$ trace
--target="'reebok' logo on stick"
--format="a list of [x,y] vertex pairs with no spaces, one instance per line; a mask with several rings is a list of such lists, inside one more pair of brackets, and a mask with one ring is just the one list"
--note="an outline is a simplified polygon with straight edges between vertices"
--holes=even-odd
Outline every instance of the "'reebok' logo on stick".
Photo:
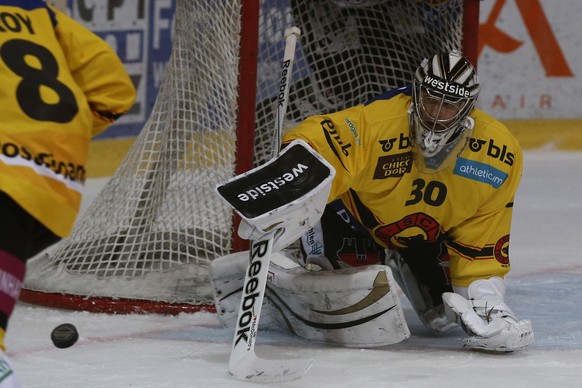
[[247,280],[244,286],[244,296],[241,307],[242,311],[239,317],[239,330],[237,331],[234,345],[236,348],[241,340],[247,343],[247,348],[250,348],[256,336],[257,317],[255,313],[255,304],[259,294],[258,290],[260,282],[258,277],[262,268],[262,264],[261,260],[267,253],[268,249],[268,240],[259,241],[252,245],[252,253],[250,256],[250,263],[247,272]]
[[285,60],[283,63],[281,76],[281,80],[279,89],[278,102],[278,107],[281,108],[283,107],[286,100],[285,95],[288,83],[288,75],[289,69],[291,62],[291,60]]

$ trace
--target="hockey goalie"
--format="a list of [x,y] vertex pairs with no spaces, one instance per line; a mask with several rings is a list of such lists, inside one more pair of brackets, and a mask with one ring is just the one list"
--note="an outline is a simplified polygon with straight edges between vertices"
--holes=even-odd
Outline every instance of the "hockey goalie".
[[[474,68],[459,52],[453,51],[424,59],[414,74],[412,84],[383,94],[363,104],[330,114],[309,117],[284,136],[284,143],[288,145],[276,160],[224,186],[221,195],[243,216],[239,236],[257,241],[269,234],[274,240],[262,314],[263,327],[277,326],[309,340],[349,347],[369,347],[390,345],[407,339],[410,334],[399,299],[400,291],[406,296],[426,329],[437,336],[459,325],[467,334],[462,340],[464,347],[495,352],[510,352],[527,347],[534,339],[531,321],[518,319],[506,302],[504,277],[510,271],[509,242],[512,208],[522,169],[522,152],[518,143],[503,124],[475,107],[480,87]],[[252,284],[244,284],[245,273],[249,267],[249,251],[218,258],[210,266],[216,306],[221,322],[230,327],[235,327],[243,290],[247,293]]]

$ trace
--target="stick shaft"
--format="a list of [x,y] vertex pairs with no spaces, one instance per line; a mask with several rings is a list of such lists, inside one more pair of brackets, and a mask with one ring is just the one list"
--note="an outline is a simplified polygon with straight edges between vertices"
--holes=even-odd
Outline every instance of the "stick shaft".
[[[283,361],[261,359],[257,357],[254,350],[257,337],[258,327],[263,300],[265,295],[268,272],[276,230],[272,231],[256,241],[252,241],[249,253],[249,263],[245,276],[238,316],[229,363],[229,373],[236,378],[250,380],[266,382],[285,381],[297,379],[301,377],[311,365],[311,362],[287,360]],[[301,31],[295,27],[285,30],[285,50],[281,73],[281,79],[279,84],[275,128],[272,147],[272,159],[278,155],[281,147],[283,127],[288,104],[290,87],[297,40]]]
[[285,30],[285,47],[284,56],[282,64],[281,76],[278,91],[277,105],[276,114],[275,131],[273,139],[272,152],[272,158],[276,156],[279,152],[281,147],[284,122],[289,100],[289,92],[292,79],[292,71],[295,58],[295,54],[297,41],[301,31],[296,26]]

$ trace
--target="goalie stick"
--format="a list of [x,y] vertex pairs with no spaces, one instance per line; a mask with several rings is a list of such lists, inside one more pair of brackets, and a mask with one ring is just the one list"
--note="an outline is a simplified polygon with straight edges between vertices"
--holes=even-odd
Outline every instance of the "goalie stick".
[[[252,241],[249,253],[249,262],[245,276],[244,284],[233,341],[228,370],[233,377],[243,380],[267,383],[289,381],[299,379],[312,366],[312,361],[300,360],[276,360],[259,358],[255,352],[255,347],[261,310],[265,293],[268,272],[276,230],[274,230],[257,240]],[[288,97],[296,44],[301,31],[293,26],[285,31],[285,48],[280,81],[272,153],[272,157],[278,156],[281,146],[282,130],[288,102]]]

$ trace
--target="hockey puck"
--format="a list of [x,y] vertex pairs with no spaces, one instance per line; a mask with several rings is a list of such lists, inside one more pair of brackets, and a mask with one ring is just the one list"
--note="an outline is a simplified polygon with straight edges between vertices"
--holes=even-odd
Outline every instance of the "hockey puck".
[[51,334],[51,339],[54,345],[58,348],[64,349],[69,347],[76,343],[79,337],[77,329],[74,325],[69,323],[65,323],[58,326],[54,328]]

